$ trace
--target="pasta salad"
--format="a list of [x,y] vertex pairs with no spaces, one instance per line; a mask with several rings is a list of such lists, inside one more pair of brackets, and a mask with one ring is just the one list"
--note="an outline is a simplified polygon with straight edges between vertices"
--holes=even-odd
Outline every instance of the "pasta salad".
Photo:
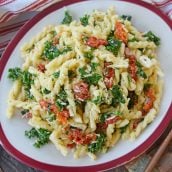
[[15,113],[16,109],[18,109],[22,118],[28,118],[28,124],[33,127],[29,131],[25,131],[25,135],[29,138],[35,139],[34,146],[38,148],[51,141],[60,152],[65,156],[72,149],[74,153],[74,159],[87,155],[96,160],[97,153],[105,153],[118,142],[120,138],[125,139],[134,139],[138,137],[148,124],[152,122],[158,113],[163,84],[162,78],[163,74],[157,59],[156,49],[160,44],[160,39],[152,31],[142,32],[133,26],[131,21],[133,17],[126,15],[118,16],[112,6],[106,12],[95,10],[90,14],[85,14],[79,21],[73,20],[72,15],[67,10],[61,24],[47,26],[37,35],[21,47],[21,54],[24,61],[22,67],[10,68],[8,72],[8,78],[15,82],[9,94],[8,105],[8,117],[11,118]]

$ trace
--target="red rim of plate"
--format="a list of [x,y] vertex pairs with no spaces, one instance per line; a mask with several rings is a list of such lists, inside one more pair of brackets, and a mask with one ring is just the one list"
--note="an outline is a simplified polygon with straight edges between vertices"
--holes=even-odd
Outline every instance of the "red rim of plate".
[[[38,169],[49,171],[54,171],[59,170],[64,172],[71,171],[77,171],[81,170],[84,171],[82,172],[91,170],[92,171],[98,171],[113,168],[121,165],[125,163],[130,161],[143,153],[158,139],[165,129],[164,125],[165,126],[167,126],[172,118],[172,105],[171,105],[168,110],[163,120],[162,120],[160,124],[151,136],[139,146],[135,149],[127,154],[121,157],[111,161],[104,163],[96,165],[88,166],[83,166],[79,167],[75,166],[74,167],[70,166],[66,167],[67,166],[60,166],[47,164],[33,159],[25,155],[21,152],[16,149],[13,145],[11,145],[4,133],[1,124],[0,125],[0,138],[3,146],[5,150],[17,159],[22,162],[28,165]],[[40,20],[47,15],[52,12],[65,6],[84,1],[86,0],[65,0],[52,5],[41,12],[32,19],[21,28],[21,29],[15,37],[9,44],[4,52],[0,61],[0,78],[2,77],[3,71],[10,56],[14,49],[18,43],[27,32],[30,29]],[[172,23],[170,19],[158,9],[153,6],[153,5],[146,3],[142,1],[130,0],[120,0],[122,1],[132,3],[146,8],[153,12],[163,19],[170,28],[172,29]]]

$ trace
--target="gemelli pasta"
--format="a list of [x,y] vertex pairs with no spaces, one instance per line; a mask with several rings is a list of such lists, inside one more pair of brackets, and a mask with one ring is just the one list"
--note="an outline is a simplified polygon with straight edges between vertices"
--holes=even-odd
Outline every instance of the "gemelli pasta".
[[8,117],[11,118],[15,113],[16,109],[21,111],[21,118],[28,118],[28,124],[33,127],[29,131],[25,131],[25,135],[29,138],[35,138],[34,146],[38,148],[51,141],[64,157],[72,148],[74,151],[74,159],[87,155],[95,159],[98,153],[104,153],[118,142],[120,138],[125,139],[136,139],[146,127],[150,123],[152,122],[158,113],[163,84],[162,77],[163,75],[157,59],[156,49],[160,44],[160,39],[152,32],[142,32],[133,26],[131,21],[132,17],[127,15],[120,16],[115,13],[114,8],[109,8],[106,12],[95,10],[90,14],[83,15],[79,21],[73,20],[69,11],[65,11],[65,17],[60,24],[47,26],[37,35],[21,47],[21,54],[24,62],[21,68],[17,67],[9,69],[8,77],[15,82],[9,94],[8,105]]

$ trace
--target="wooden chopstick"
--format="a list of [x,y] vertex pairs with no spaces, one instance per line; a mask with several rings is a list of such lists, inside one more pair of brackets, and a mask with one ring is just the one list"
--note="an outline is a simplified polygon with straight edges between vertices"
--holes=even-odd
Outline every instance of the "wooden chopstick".
[[153,157],[145,170],[145,172],[152,172],[153,170],[153,169],[157,163],[167,147],[169,143],[172,139],[172,128],[171,130],[167,136],[164,140],[162,144],[161,145],[158,150]]

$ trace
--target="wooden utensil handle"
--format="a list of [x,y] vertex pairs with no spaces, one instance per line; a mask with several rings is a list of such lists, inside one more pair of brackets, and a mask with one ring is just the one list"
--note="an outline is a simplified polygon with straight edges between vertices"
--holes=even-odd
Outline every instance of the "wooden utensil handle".
[[157,163],[164,152],[169,143],[172,139],[172,130],[171,130],[163,142],[158,150],[155,154],[150,162],[147,167],[145,171],[146,172],[152,172],[153,169]]

